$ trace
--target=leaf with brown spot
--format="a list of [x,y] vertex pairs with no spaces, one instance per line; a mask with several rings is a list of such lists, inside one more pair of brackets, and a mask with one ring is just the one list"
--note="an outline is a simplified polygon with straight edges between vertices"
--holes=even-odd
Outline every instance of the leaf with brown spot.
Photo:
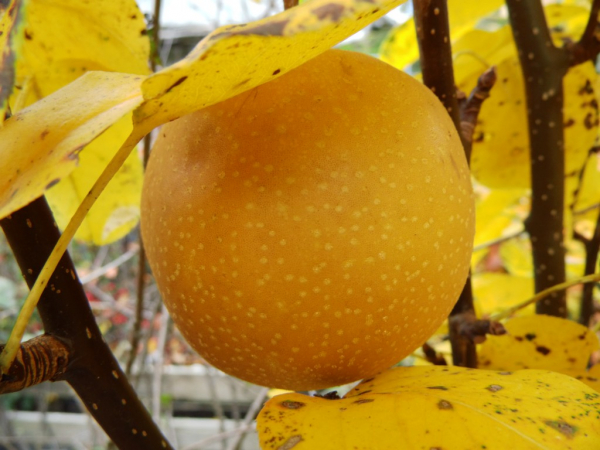
[[299,409],[305,406],[305,404],[301,402],[297,402],[291,401],[286,400],[286,401],[281,402],[281,406],[288,409]]
[[[149,122],[155,126],[236,95],[282,75],[331,47],[407,0],[313,0],[268,18],[247,24],[221,27],[202,40],[186,58],[148,78],[143,85],[145,102],[136,113],[136,121]],[[176,84],[186,76],[185,82]]]
[[[68,73],[80,74],[93,70],[116,71],[133,74],[149,74],[148,64],[150,43],[148,37],[140,35],[139,30],[145,28],[144,18],[134,0],[112,0],[108,2],[83,2],[79,0],[27,0],[26,5],[27,31],[33,38],[25,41],[17,60],[17,80],[22,86],[27,78],[33,78],[36,88],[43,98],[63,86]],[[28,105],[38,98],[32,98],[25,104]]]
[[[142,164],[137,152],[133,151],[129,156],[121,168],[98,198],[75,236],[77,240],[98,245],[105,245],[121,238],[131,231],[138,223],[140,215],[140,203],[143,175]],[[46,197],[52,209],[56,221],[60,229],[64,229],[84,197],[89,191],[94,182],[131,131],[131,114],[127,114],[87,146],[79,156],[79,165],[75,170],[46,193]]]
[[[41,100],[11,117],[0,131],[0,158],[3,162],[0,168],[0,218],[5,216],[27,204],[42,194],[51,181],[64,178],[77,167],[77,160],[69,155],[86,145],[120,119],[128,114],[142,102],[140,87],[143,77],[128,74],[99,72],[89,72],[68,86]],[[42,139],[42,130],[53,130]]]
[[[298,449],[345,450],[360,448],[375,450],[427,448],[485,448],[489,450],[560,449],[596,449],[600,443],[600,423],[597,419],[600,409],[600,394],[574,379],[554,372],[529,370],[502,374],[498,372],[434,366],[398,367],[382,373],[367,383],[360,384],[342,399],[335,401],[293,393],[275,397],[265,404],[257,419],[260,446],[264,450],[281,450],[281,443],[299,441]],[[292,410],[281,406],[285,401],[305,403],[304,408]],[[448,386],[448,391],[432,390],[430,386]],[[370,403],[357,405],[356,396],[362,400],[371,399]]]
[[[83,143],[87,144],[112,124],[136,107],[133,130],[129,140],[142,136],[156,126],[243,92],[278,77],[328,49],[407,0],[314,0],[271,17],[248,24],[222,27],[203,39],[185,59],[145,79],[142,85],[143,101],[140,97],[140,79],[127,75],[96,75],[93,83],[77,80],[63,88],[61,94],[36,103],[27,108],[19,118],[13,117],[11,130],[19,130],[21,138],[15,137],[14,131],[0,130],[0,139],[3,143],[0,155],[3,161],[10,161],[0,172],[0,217],[4,217],[42,194],[50,181],[63,178],[75,168],[75,162],[66,156]],[[323,5],[338,5],[340,13],[317,16],[313,10]],[[42,54],[40,65],[55,68],[54,61],[48,62],[48,55]],[[38,138],[44,129],[54,130],[43,141]],[[90,121],[85,133],[79,134],[72,131],[82,128],[85,121]],[[94,68],[106,67],[107,61],[92,61]],[[103,8],[101,3],[93,4],[89,16],[94,17],[93,11]],[[69,67],[80,70],[79,57]],[[33,143],[24,151],[24,142],[31,137]],[[69,4],[74,0],[61,0],[58,5]],[[126,81],[114,87],[119,76]],[[76,2],[82,9],[91,3]],[[78,97],[78,104],[64,100]],[[30,40],[35,44],[37,36],[31,35]],[[26,125],[17,125],[18,121],[27,121]],[[126,148],[130,149],[134,146],[129,141]]]
[[[481,111],[474,135],[481,137],[474,142],[471,163],[473,174],[481,183],[491,188],[528,188],[530,184],[530,163],[526,105],[523,78],[509,25],[507,25],[493,32],[474,29],[462,36],[454,45],[456,83],[461,90],[468,93],[474,87],[482,71],[492,66],[496,66],[498,81],[492,90]],[[589,149],[594,143],[598,129],[598,110],[594,88],[598,77],[593,64],[589,62],[571,68],[563,80],[565,105],[564,112],[565,122],[572,124],[565,129],[565,175],[578,170],[585,161]],[[556,31],[559,26],[565,31],[554,35],[555,39],[568,36],[575,41],[589,13],[586,8],[563,5],[551,5],[546,8],[551,28]],[[547,127],[556,127],[562,124],[535,124],[540,133]]]
[[[97,3],[87,5],[77,0],[62,0],[50,3],[37,0],[28,0],[27,5],[27,31],[33,38],[25,40],[17,59],[17,83],[22,87],[11,99],[14,114],[72,82],[85,73],[94,70],[148,75],[149,41],[147,37],[140,36],[139,29],[144,26],[143,16],[133,0],[116,0],[108,6]],[[75,170],[57,183],[49,183],[45,188],[54,187],[45,194],[60,228],[64,229],[82,200],[114,154],[132,131],[131,114],[127,114],[90,143],[82,142],[62,160],[65,164],[78,163]],[[99,198],[75,236],[79,240],[98,245],[108,244],[128,233],[138,223],[142,180],[142,163],[133,153]],[[56,129],[49,127],[41,132],[40,139],[51,138]]]
[[498,370],[518,370],[523,368],[552,370],[563,373],[585,371],[591,354],[600,347],[597,336],[585,327],[573,321],[544,315],[531,315],[533,316],[516,317],[506,322],[505,326],[507,334],[500,336],[491,336],[480,346],[479,357],[480,367]]
[[576,431],[575,427],[574,427],[565,421],[559,420],[555,420],[553,421],[549,420],[544,423],[550,427],[558,431],[568,438],[572,438],[575,435]]
[[587,385],[598,392],[600,392],[600,364],[596,364],[588,370],[566,371],[564,373],[578,380]]
[[[525,94],[517,55],[496,65],[498,76],[508,78],[509,82],[495,86],[486,105],[481,112],[475,133],[482,133],[483,140],[473,144],[472,167],[474,176],[483,184],[492,188],[528,188],[530,184],[530,172],[529,141],[526,124]],[[574,125],[565,129],[565,154],[566,159],[565,174],[578,170],[585,161],[589,148],[593,145],[597,132],[597,124],[587,127],[584,119],[589,114],[593,115],[594,124],[598,117],[598,112],[589,101],[594,98],[594,94],[584,94],[587,101],[577,93],[582,85],[597,76],[591,63],[574,67],[564,79],[565,99],[565,116],[573,119]],[[541,128],[549,124],[539,124]]]

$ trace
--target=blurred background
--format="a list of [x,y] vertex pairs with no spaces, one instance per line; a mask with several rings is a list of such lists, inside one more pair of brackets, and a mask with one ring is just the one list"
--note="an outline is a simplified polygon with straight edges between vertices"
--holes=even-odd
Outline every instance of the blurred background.
[[[127,372],[134,387],[174,447],[180,450],[259,450],[253,419],[271,391],[230,377],[210,367],[187,345],[170,321],[148,268],[139,277],[139,231],[135,228],[107,246],[73,241],[69,249],[105,340]],[[527,176],[526,123],[516,54],[501,1],[454,1],[453,42],[456,84],[468,94],[483,71],[496,64],[503,82],[495,86],[488,104],[507,105],[504,109],[483,109],[475,134],[472,165],[477,203],[477,228],[472,262],[474,295],[478,316],[485,317],[531,297],[533,290],[531,247],[523,225],[531,207]],[[564,112],[579,125],[569,127],[572,138],[566,135],[568,164],[565,239],[567,250],[567,279],[582,276],[586,258],[585,239],[589,241],[600,226],[600,153],[598,143],[598,77],[592,63],[584,70],[572,71],[571,78],[565,78],[566,103],[585,92],[587,108]],[[111,448],[106,437],[65,382],[42,384],[20,392],[0,396],[0,450],[70,450]],[[281,12],[284,0],[162,0],[158,54],[159,66],[169,66],[187,55],[201,39],[220,26],[250,22]],[[340,48],[368,53],[418,76],[419,64],[410,1],[340,44]],[[6,342],[27,290],[4,236],[0,234],[0,342]],[[587,21],[588,0],[545,1],[553,35],[557,40],[574,39]],[[578,285],[568,290],[569,318],[577,320],[582,288]],[[429,341],[436,351],[450,361],[446,327]],[[155,0],[137,0],[152,37]],[[44,332],[40,319],[35,315],[27,330],[26,340]],[[422,354],[416,352],[405,364],[423,364]],[[139,293],[143,300],[141,320],[135,321]],[[600,333],[598,308],[589,323]],[[48,197],[57,217],[60,213],[50,190]],[[132,209],[134,224],[140,209]],[[596,307],[599,298],[595,288]],[[532,313],[532,306],[523,313]]]

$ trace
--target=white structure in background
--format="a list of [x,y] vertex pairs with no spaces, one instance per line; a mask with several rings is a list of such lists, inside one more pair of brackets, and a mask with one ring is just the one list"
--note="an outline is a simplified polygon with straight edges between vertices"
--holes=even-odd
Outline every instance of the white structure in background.
[[[248,22],[269,16],[283,9],[283,0],[162,0],[161,19],[161,25],[167,28],[195,26],[199,29],[212,30],[223,25]],[[140,8],[145,14],[153,14],[154,0],[136,0]]]
[[[194,450],[199,443],[202,450],[225,450],[237,442],[241,434],[245,434],[240,450],[259,450],[255,426],[248,416],[253,417],[260,408],[266,395],[266,389],[230,377],[214,369],[199,365],[185,366],[165,366],[160,393],[171,401],[200,402],[215,412],[222,411],[213,418],[174,417],[172,413],[165,411],[158,422],[161,429],[174,447],[180,450]],[[105,447],[108,439],[104,432],[88,414],[39,411],[4,411],[0,408],[0,450],[80,450]],[[63,381],[50,384],[46,383],[29,388],[30,392],[37,391],[39,398],[50,395],[76,398],[67,383]],[[151,404],[153,372],[150,368],[141,378],[136,390],[144,403]],[[238,418],[227,418],[223,410],[224,405],[239,405]]]

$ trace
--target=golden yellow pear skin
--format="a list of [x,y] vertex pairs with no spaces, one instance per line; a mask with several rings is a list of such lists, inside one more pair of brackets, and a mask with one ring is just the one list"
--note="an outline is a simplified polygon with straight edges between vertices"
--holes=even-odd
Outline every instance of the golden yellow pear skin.
[[433,334],[447,316],[463,287],[468,273],[474,232],[474,205],[469,172],[459,138],[445,109],[429,90],[413,78],[372,57],[357,53],[331,50],[296,69],[265,84],[162,127],[147,169],[142,201],[142,234],[152,270],[173,320],[194,349],[210,363],[229,374],[260,385],[297,390],[309,390],[338,385],[373,375],[400,361]]

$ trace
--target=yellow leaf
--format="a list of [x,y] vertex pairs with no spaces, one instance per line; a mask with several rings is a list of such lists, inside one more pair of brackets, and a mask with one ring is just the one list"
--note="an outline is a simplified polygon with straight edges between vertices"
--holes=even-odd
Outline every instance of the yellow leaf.
[[600,365],[597,364],[588,371],[565,371],[564,374],[568,375],[582,382],[598,392],[600,392]]
[[529,277],[533,276],[533,267],[531,251],[531,244],[529,238],[524,236],[520,236],[503,243],[500,248],[500,254],[502,258],[504,266],[510,274],[521,277]]
[[[533,277],[533,264],[531,244],[528,235],[521,235],[512,239],[503,242],[500,247],[500,254],[505,269],[512,275],[522,277]],[[566,233],[566,240],[565,240],[567,279],[573,279],[582,276],[585,263],[585,258],[583,246],[578,241],[574,241],[571,237],[571,233]]]
[[[89,212],[85,220],[75,236],[79,240],[99,245],[104,245],[122,238],[126,234],[138,223],[140,211],[140,201],[143,173],[140,159],[136,152],[132,152],[122,167],[105,189]],[[56,222],[62,230],[66,226],[84,197],[132,129],[131,114],[128,114],[89,144],[79,156],[81,165],[67,177],[46,192],[46,197],[52,209]]]
[[150,77],[143,84],[145,102],[136,112],[136,120],[141,123],[150,122],[153,127],[236,95],[275,78],[311,59],[383,15],[406,0],[313,0],[268,18],[243,25],[221,27],[203,39],[185,59]]
[[[419,51],[414,20],[411,18],[401,25],[391,30],[382,43],[379,52],[382,60],[402,70],[419,60]],[[483,17],[496,10],[504,4],[504,0],[489,0],[485,1],[475,0],[449,0],[448,3],[451,37],[454,42],[462,36],[476,24]]]
[[416,29],[414,20],[411,18],[403,24],[390,30],[380,47],[379,52],[380,59],[392,65],[400,70],[406,70],[407,66],[413,64],[419,60],[419,49],[416,37]]
[[555,45],[562,46],[566,38],[574,42],[578,41],[582,34],[588,21],[590,10],[589,5],[586,7],[582,5],[570,4],[558,4],[556,3],[545,6],[545,13],[548,25],[552,31],[553,40]]
[[[474,87],[482,71],[493,65],[497,66],[498,81],[492,90],[490,97],[483,105],[475,132],[471,165],[473,174],[478,181],[491,188],[526,188],[530,187],[529,144],[525,95],[520,65],[509,25],[492,32],[473,30],[468,32],[453,45],[456,85],[467,93]],[[593,64],[589,62],[572,68],[564,78],[564,110],[566,174],[580,170],[597,135],[598,125],[598,111],[595,90],[597,75]],[[586,8],[564,5],[552,5],[545,8],[557,40],[567,37],[575,40],[588,19]]]
[[267,402],[256,420],[261,449],[336,450],[366,449],[373,450],[422,449],[486,449],[490,450],[559,449],[593,450],[600,447],[600,394],[576,380],[557,373],[542,371],[497,372],[435,366],[394,368],[362,383],[342,399],[332,400],[298,394],[288,394],[275,397]]
[[[528,188],[530,184],[530,170],[529,141],[522,75],[517,56],[501,61],[497,67],[498,81],[481,111],[475,133],[471,165],[473,174],[478,181],[491,188]],[[564,79],[565,103],[564,111],[566,168],[565,173],[576,171],[581,168],[597,136],[598,114],[593,87],[597,75],[592,62],[573,67]]]
[[[514,208],[528,192],[521,189],[500,189],[498,190],[493,190],[483,196],[476,204],[476,229],[474,245],[478,246],[502,237],[507,230],[514,231],[515,227],[522,228],[519,217]],[[474,266],[485,254],[485,250],[474,251],[472,263]]]
[[[528,299],[534,295],[534,280],[530,277],[523,277],[502,273],[480,273],[472,275],[473,290],[476,309],[479,316],[488,316],[493,313],[499,312],[505,309]],[[521,311],[524,314],[530,314],[534,312],[534,304]]]
[[597,153],[593,153],[586,162],[583,178],[580,182],[578,177],[571,177],[567,178],[567,185],[565,188],[567,192],[567,202],[573,205],[573,209],[576,213],[583,210],[584,214],[576,214],[575,220],[587,219],[595,221],[598,213],[598,206],[600,203],[600,155]]
[[[13,112],[31,104],[65,86],[88,71],[114,71],[137,74],[148,74],[149,41],[145,33],[144,18],[133,0],[119,0],[103,4],[95,3],[88,5],[77,0],[64,0],[49,3],[42,0],[29,0],[24,34],[26,38],[17,59],[17,80],[22,89],[12,98]],[[136,225],[139,214],[139,200],[141,193],[142,174],[141,161],[135,156],[129,158],[125,165],[115,176],[90,212],[75,238],[98,245],[107,244],[123,236]],[[47,192],[47,197],[59,227],[64,229],[79,204],[110,159],[132,131],[131,118],[130,114],[109,128],[102,136],[83,149],[79,161],[79,167]]]
[[[134,74],[149,74],[148,60],[149,50],[149,41],[146,35],[144,17],[133,0],[112,0],[108,2],[83,2],[79,0],[29,0],[27,7],[27,20],[24,32],[26,37],[22,52],[19,56],[17,73],[20,79],[29,76],[49,73],[48,67],[56,67],[58,62],[72,61],[89,70],[117,71]],[[52,93],[45,91],[42,96]]]
[[504,0],[488,0],[484,1],[478,0],[449,0],[448,2],[450,27],[453,32],[466,29],[473,28],[477,22],[486,16],[495,11],[505,4]]
[[[469,30],[453,44],[454,67],[455,79],[457,85],[463,92],[470,92],[476,84],[479,77],[486,70],[492,66],[497,65],[516,54],[512,33],[510,27],[506,26],[493,32],[476,29]],[[500,83],[496,83],[493,89],[495,91]],[[490,101],[487,99],[484,106]]]
[[559,372],[582,371],[586,369],[591,353],[600,348],[598,340],[594,333],[582,325],[566,319],[542,315],[516,317],[506,322],[505,327],[508,334],[500,336],[488,336],[487,340],[480,346],[479,357],[479,367],[487,369],[503,370],[536,369],[545,369]]
[[116,0],[109,2],[82,2],[78,0],[62,0],[50,2],[46,0],[28,0],[26,10],[27,19],[22,33],[24,37],[21,51],[17,54],[17,82],[22,88],[12,99],[13,105],[18,103],[20,109],[50,94],[89,71],[116,71],[125,73],[145,75],[151,73],[148,65],[150,46],[146,35],[144,18],[134,0]]
[[8,106],[8,98],[12,93],[15,81],[15,54],[19,51],[22,41],[21,35],[18,31],[18,27],[22,24],[22,12],[24,1],[11,0],[0,5],[0,49],[1,53],[0,60],[0,127],[2,126]]
[[[186,59],[148,78],[143,87],[145,102],[134,114],[133,136],[143,135],[158,125],[208,105],[228,98],[283,74],[322,52],[379,17],[405,0],[314,0],[274,16],[246,25],[222,27],[200,42]],[[23,111],[19,119],[13,118],[10,130],[0,130],[0,140],[5,144],[0,150],[0,158],[11,163],[0,169],[0,217],[4,217],[40,195],[49,187],[72,171],[76,164],[65,162],[64,156],[75,149],[79,149],[143,101],[139,96],[141,77],[119,74],[87,75]],[[24,143],[25,136],[31,136],[30,141]],[[57,113],[51,110],[61,104]],[[91,120],[88,126],[83,126],[86,120]],[[81,127],[78,133],[70,132]],[[38,161],[32,165],[24,162]]]
[[130,112],[142,102],[141,89],[142,76],[103,72],[89,72],[66,87],[43,99],[18,113],[8,120],[0,131],[0,160],[4,162],[0,167],[0,218],[5,216],[27,204],[42,194],[45,190],[70,173],[77,165],[78,153],[90,142],[123,116]]

